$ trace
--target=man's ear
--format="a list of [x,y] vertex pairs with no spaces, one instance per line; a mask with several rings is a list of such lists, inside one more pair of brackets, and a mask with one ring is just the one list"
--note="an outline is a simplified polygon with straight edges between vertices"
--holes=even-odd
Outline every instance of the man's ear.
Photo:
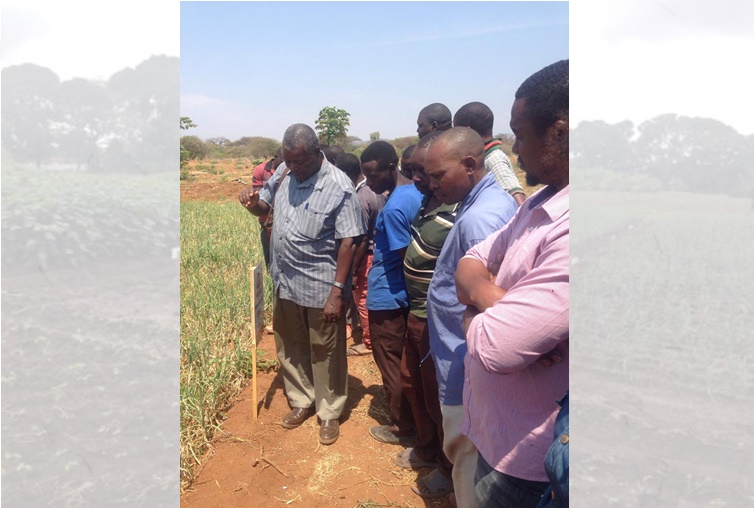
[[566,120],[556,120],[547,130],[547,135],[552,137],[551,139],[556,142],[561,142],[568,139],[569,132],[568,123]]
[[474,157],[469,155],[460,160],[465,170],[468,175],[473,175],[475,172],[477,163]]

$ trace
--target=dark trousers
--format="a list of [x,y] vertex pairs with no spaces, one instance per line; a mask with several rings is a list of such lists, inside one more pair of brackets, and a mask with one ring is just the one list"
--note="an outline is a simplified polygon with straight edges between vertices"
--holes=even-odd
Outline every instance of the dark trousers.
[[369,322],[372,344],[373,356],[382,377],[383,384],[387,393],[387,399],[393,431],[398,435],[413,434],[414,430],[413,418],[408,402],[402,392],[401,377],[401,359],[406,333],[406,324],[408,313],[408,307],[404,309],[369,311]]
[[425,461],[438,463],[440,471],[449,478],[451,477],[452,465],[443,452],[442,447],[443,439],[442,416],[440,406],[438,388],[434,364],[430,351],[427,320],[409,313],[407,323],[407,334],[402,355],[401,366],[402,392],[410,404],[416,428],[416,440],[414,446],[416,454]]
[[498,472],[487,463],[480,453],[478,457],[477,468],[475,478],[475,493],[480,505],[486,507],[511,508],[536,508],[549,483],[525,480]]

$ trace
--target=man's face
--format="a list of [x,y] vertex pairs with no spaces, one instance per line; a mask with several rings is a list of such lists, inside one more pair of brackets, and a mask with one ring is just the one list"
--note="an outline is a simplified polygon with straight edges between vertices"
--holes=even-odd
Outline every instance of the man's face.
[[548,184],[558,183],[562,176],[561,168],[565,165],[566,177],[567,173],[568,157],[567,150],[559,146],[554,134],[556,130],[554,123],[543,135],[539,135],[527,115],[525,109],[525,99],[523,98],[515,101],[512,107],[511,114],[510,126],[515,137],[515,141],[512,148],[513,153],[518,154],[518,164],[526,174],[527,185],[533,186],[541,184]]
[[394,163],[389,164],[387,168],[381,169],[377,160],[366,162],[362,162],[361,166],[362,172],[366,179],[366,184],[371,190],[377,194],[381,194],[388,190],[392,190],[395,185],[395,180],[390,167],[395,167]]
[[445,204],[452,204],[462,201],[468,194],[473,187],[475,182],[463,162],[456,156],[448,151],[444,141],[437,141],[428,149],[426,157],[425,170],[429,180],[429,185],[436,198]]
[[412,161],[411,157],[407,158],[401,157],[401,163],[400,161],[401,170],[402,174],[407,178],[412,179],[413,169],[411,159]]
[[277,169],[283,162],[283,157],[277,155],[273,158],[271,166],[273,171],[277,170]]
[[297,181],[302,182],[312,176],[320,169],[322,162],[319,150],[308,151],[302,146],[297,148],[284,150],[284,160],[286,166]]
[[420,139],[435,129],[432,121],[428,119],[426,115],[420,114],[417,119],[417,132]]
[[432,194],[429,183],[429,178],[426,173],[424,165],[426,157],[427,149],[417,147],[414,151],[411,158],[411,164],[413,172],[412,179],[417,189],[424,195],[428,195]]

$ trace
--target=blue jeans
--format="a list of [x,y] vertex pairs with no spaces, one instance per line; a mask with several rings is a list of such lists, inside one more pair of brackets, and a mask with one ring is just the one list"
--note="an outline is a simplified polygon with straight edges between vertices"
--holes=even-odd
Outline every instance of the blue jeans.
[[545,469],[550,479],[550,485],[543,496],[538,508],[567,508],[569,501],[569,411],[568,394],[559,402],[561,409],[558,414],[555,427],[555,439],[547,453],[545,460]]
[[549,484],[545,482],[530,481],[513,477],[499,472],[492,468],[479,453],[475,478],[475,492],[480,505],[485,507],[516,508],[536,508],[542,496]]

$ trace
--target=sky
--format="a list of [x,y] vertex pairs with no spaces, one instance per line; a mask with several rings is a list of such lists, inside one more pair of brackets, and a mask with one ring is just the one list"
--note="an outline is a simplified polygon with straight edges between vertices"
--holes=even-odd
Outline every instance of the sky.
[[571,51],[574,56],[570,69],[573,85],[570,90],[571,126],[583,120],[602,120],[613,123],[628,119],[636,124],[666,113],[717,119],[746,135],[754,134],[751,92],[754,87],[750,65],[754,54],[754,2],[731,0],[616,0],[573,0],[571,4]]
[[97,80],[104,80],[126,67],[134,67],[154,55],[180,56],[180,2],[158,0],[150,2],[139,0],[107,2],[16,0],[2,0],[0,12],[2,26],[0,52],[3,67],[25,63],[32,63],[51,69],[62,81],[78,77]]
[[[286,126],[297,121],[313,123],[322,106],[333,105],[351,113],[350,133],[367,140],[370,132],[379,131],[384,139],[414,134],[417,111],[430,102],[443,101],[453,112],[468,101],[486,102],[496,115],[495,132],[505,132],[514,89],[530,73],[555,60],[573,55],[571,69],[571,126],[585,120],[640,122],[667,113],[718,119],[746,135],[754,134],[754,121],[749,100],[752,81],[748,64],[754,51],[754,2],[731,0],[574,0],[556,5],[488,2],[481,5],[447,2],[437,6],[425,2],[364,4],[354,2],[293,4],[188,2],[165,0],[110,2],[1,0],[1,55],[3,67],[29,62],[50,68],[61,78],[105,79],[125,67],[133,67],[155,54],[181,56],[181,114],[189,115],[200,126],[190,132],[201,137],[263,135],[280,139]],[[213,14],[230,8],[238,12],[232,16]]]
[[385,139],[415,135],[417,113],[426,105],[440,101],[454,112],[468,102],[480,101],[488,105],[495,115],[494,132],[510,132],[508,125],[514,92],[525,78],[548,64],[568,57],[568,4],[563,2],[530,3],[496,2],[184,2],[181,6],[181,114],[189,117],[199,126],[190,133],[203,138],[222,136],[233,140],[243,136],[262,136],[281,139],[286,127],[297,122],[313,126],[321,109],[328,105],[350,112],[349,134],[366,140],[375,130]]

